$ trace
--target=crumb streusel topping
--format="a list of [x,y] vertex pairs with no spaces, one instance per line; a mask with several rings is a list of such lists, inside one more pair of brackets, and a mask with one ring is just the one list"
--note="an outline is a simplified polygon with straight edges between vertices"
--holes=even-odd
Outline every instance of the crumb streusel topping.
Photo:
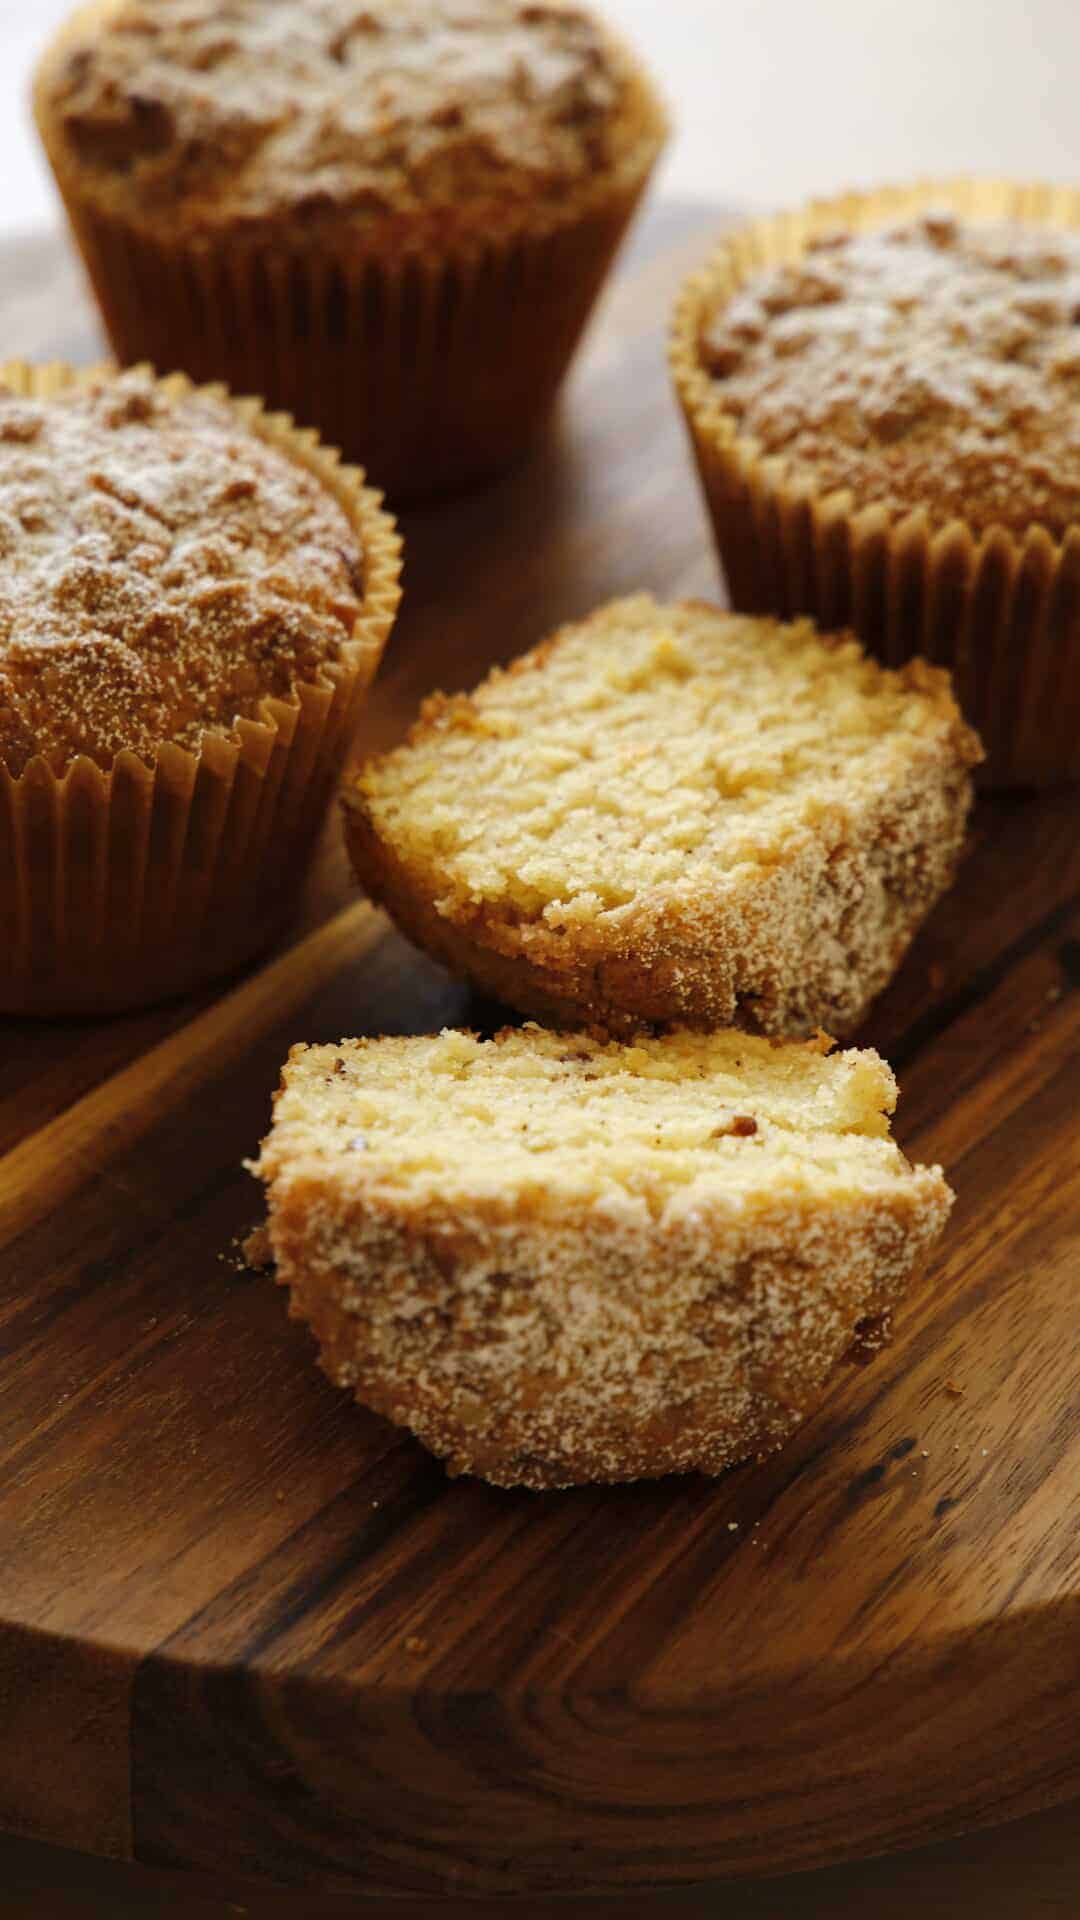
[[240,716],[255,716],[266,695],[287,696],[299,681],[318,682],[339,658],[361,612],[364,555],[344,511],[313,477],[247,430],[226,404],[200,394],[171,396],[144,375],[131,373],[68,389],[46,399],[25,398],[0,388],[0,762],[16,775],[40,752],[57,771],[81,753],[105,767],[125,747],[150,758],[165,741],[195,749],[206,729],[228,732]]
[[800,258],[749,280],[705,325],[702,358],[741,434],[806,473],[818,493],[850,488],[858,507],[879,503],[898,511],[925,507],[936,525],[956,518],[981,532],[996,524],[1021,534],[1035,522],[1059,538],[1080,519],[1080,232],[1015,223],[968,223],[946,210],[871,233],[826,233]]
[[193,226],[268,218],[283,210],[313,220],[345,213],[360,220],[479,202],[518,207],[553,198],[621,159],[628,62],[586,10],[557,0],[217,0],[124,0],[72,41],[47,81],[47,98],[77,162],[131,210],[160,214]]

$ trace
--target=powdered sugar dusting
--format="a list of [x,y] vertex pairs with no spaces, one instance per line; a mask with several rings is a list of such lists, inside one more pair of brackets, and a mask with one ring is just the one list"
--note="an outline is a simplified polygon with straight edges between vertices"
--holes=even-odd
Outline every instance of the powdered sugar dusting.
[[88,174],[143,209],[208,220],[258,218],[284,207],[315,221],[326,212],[359,216],[456,205],[461,199],[526,202],[577,183],[617,159],[626,64],[585,10],[548,0],[245,0],[128,0],[70,45],[51,77],[50,95],[72,151]]
[[917,221],[862,234],[824,233],[804,256],[752,278],[706,322],[701,344],[704,365],[717,380],[722,404],[766,455],[785,455],[810,471],[817,492],[851,488],[858,506],[881,502],[893,509],[924,507],[936,522],[955,517],[980,530],[996,523],[1018,532],[1038,522],[1058,538],[1080,518],[1080,232],[1011,222],[969,223],[948,211],[930,211]]
[[167,741],[195,748],[207,728],[227,732],[268,695],[287,696],[299,680],[318,681],[331,671],[361,612],[363,555],[342,507],[308,474],[247,430],[226,404],[200,394],[170,395],[144,375],[131,373],[65,389],[50,398],[25,398],[0,389],[0,759],[16,774],[39,751],[59,770],[81,752],[106,767],[124,747],[150,757]]

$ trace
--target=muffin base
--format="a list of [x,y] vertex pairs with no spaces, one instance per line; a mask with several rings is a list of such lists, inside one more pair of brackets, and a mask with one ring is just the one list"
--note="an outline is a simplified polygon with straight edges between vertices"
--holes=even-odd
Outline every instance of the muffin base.
[[[353,635],[322,685],[297,685],[290,700],[266,698],[257,719],[240,719],[229,736],[206,733],[198,752],[165,743],[152,761],[122,751],[107,771],[83,756],[58,774],[39,756],[18,777],[0,766],[0,1011],[26,1015],[99,1015],[151,1004],[237,971],[274,938],[294,911],[312,847],[352,740],[360,708],[391,629],[399,601],[400,543],[393,522],[358,473],[285,416],[267,415],[254,401],[231,402],[245,426],[315,475],[339,501],[360,536],[364,551],[364,604]],[[0,368],[0,382],[17,392],[46,396],[95,373],[14,363]],[[190,392],[191,382],[177,375],[162,383],[168,392]]]
[[999,181],[949,180],[844,197],[757,223],[730,236],[709,265],[686,283],[675,315],[670,362],[734,607],[786,617],[809,613],[826,630],[850,625],[876,656],[895,667],[917,654],[952,671],[964,715],[980,733],[988,756],[979,781],[990,786],[1046,786],[1080,778],[1080,527],[1058,541],[1037,524],[1021,539],[1001,527],[980,533],[958,521],[935,527],[925,511],[893,512],[881,506],[859,508],[850,492],[816,495],[811,473],[762,453],[723,406],[723,387],[702,366],[699,344],[703,322],[751,277],[803,252],[813,236],[834,228],[870,229],[944,205],[971,219],[1010,219],[1080,227],[1080,192]]
[[[939,1169],[917,1168],[903,1188],[833,1206],[793,1192],[747,1216],[723,1211],[677,1223],[622,1221],[588,1211],[558,1220],[477,1199],[472,1207],[417,1212],[343,1203],[315,1174],[270,1187],[270,1232],[279,1282],[290,1290],[290,1313],[312,1326],[326,1375],[362,1403],[411,1431],[455,1473],[474,1473],[500,1486],[545,1489],[697,1471],[715,1474],[749,1456],[778,1449],[820,1400],[836,1367],[858,1342],[861,1322],[887,1320],[943,1227],[952,1199]],[[517,1302],[513,1317],[501,1318],[507,1296]],[[485,1329],[481,1337],[460,1334],[462,1324]]]

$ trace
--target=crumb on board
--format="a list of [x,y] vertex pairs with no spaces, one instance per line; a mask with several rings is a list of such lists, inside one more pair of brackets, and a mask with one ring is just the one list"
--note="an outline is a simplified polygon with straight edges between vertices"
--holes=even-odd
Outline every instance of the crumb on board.
[[409,1635],[405,1642],[405,1649],[410,1655],[421,1656],[429,1652],[429,1642],[423,1636],[415,1635]]
[[944,1390],[953,1397],[962,1397],[965,1391],[964,1387],[954,1379],[950,1378],[944,1382]]
[[252,1230],[239,1244],[244,1263],[252,1271],[262,1271],[274,1264],[274,1258],[268,1230],[265,1224],[261,1224]]
[[234,1236],[227,1251],[218,1253],[217,1259],[236,1273],[259,1272],[275,1264],[267,1227],[263,1224],[256,1227],[247,1234]]

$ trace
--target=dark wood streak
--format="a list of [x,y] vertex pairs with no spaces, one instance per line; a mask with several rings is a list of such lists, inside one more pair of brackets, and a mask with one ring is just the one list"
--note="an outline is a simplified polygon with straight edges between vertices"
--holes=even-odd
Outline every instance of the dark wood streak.
[[[259,1193],[240,1165],[265,1128],[280,1062],[291,1040],[501,1018],[372,919],[333,919],[353,895],[332,821],[285,962],[264,968],[235,993],[99,1026],[0,1024],[0,1768],[0,1827],[161,1867],[227,1872],[275,1886],[392,1896],[406,1916],[458,1893],[504,1913],[508,1896],[632,1894],[906,1848],[1080,1794],[1080,1421],[1078,1415],[1080,836],[1074,795],[984,799],[969,862],[860,1036],[904,1066],[899,1135],[911,1151],[946,1162],[960,1197],[946,1243],[872,1366],[849,1370],[783,1455],[725,1476],[542,1497],[449,1480],[413,1443],[328,1388],[268,1279],[239,1274],[221,1258],[258,1217]],[[500,489],[408,519],[407,609],[363,725],[365,746],[395,739],[433,685],[456,688],[615,590],[716,593],[717,574],[662,364],[661,321],[682,273],[705,248],[719,216],[660,209],[617,284],[549,443]],[[3,295],[9,347],[94,354],[56,247],[11,256]]]
[[[940,1006],[930,1009],[909,1028],[902,1041],[891,1049],[891,1063],[897,1073],[902,1073],[921,1051],[943,1037],[960,1018],[983,1004],[1019,964],[1031,954],[1052,942],[1064,927],[1074,920],[1080,907],[1080,896],[1074,896],[1055,907],[1041,923],[1027,930],[1007,949],[997,955],[965,982],[963,988],[949,995]],[[1076,984],[1062,965],[1067,991],[1075,990]],[[1072,945],[1067,942],[1064,949],[1058,949],[1058,957]]]

